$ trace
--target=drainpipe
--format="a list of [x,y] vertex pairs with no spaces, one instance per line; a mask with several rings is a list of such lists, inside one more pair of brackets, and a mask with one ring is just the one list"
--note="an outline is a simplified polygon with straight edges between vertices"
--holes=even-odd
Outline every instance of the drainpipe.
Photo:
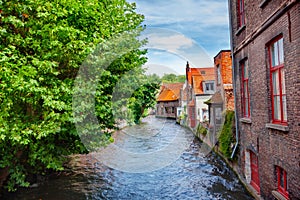
[[237,149],[239,142],[239,138],[238,131],[239,133],[238,120],[238,116],[236,110],[237,106],[236,87],[236,83],[235,68],[236,70],[235,64],[233,52],[234,52],[233,43],[233,39],[232,22],[232,16],[231,9],[232,5],[231,4],[231,0],[228,0],[228,5],[229,21],[230,39],[232,64],[232,70],[233,84],[234,102],[235,112],[235,116],[236,136],[236,142],[233,151],[231,155],[231,159],[233,158]]

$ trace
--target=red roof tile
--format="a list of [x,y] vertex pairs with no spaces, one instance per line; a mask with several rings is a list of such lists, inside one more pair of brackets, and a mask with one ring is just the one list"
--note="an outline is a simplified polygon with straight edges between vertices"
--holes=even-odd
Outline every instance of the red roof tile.
[[209,68],[191,68],[192,70],[190,74],[191,83],[189,84],[192,84],[194,91],[195,94],[202,94],[204,93],[203,88],[203,82],[208,81],[214,81],[215,79],[215,72],[213,67]]
[[165,83],[161,86],[161,90],[158,97],[157,96],[157,101],[175,101],[179,99],[180,97],[180,91],[183,85],[183,83]]

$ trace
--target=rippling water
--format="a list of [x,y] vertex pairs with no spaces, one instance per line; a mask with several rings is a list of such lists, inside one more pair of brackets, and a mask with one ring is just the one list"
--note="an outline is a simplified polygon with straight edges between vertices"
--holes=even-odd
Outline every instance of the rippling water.
[[[234,174],[219,157],[212,152],[203,151],[204,144],[194,137],[192,133],[184,128],[176,125],[174,121],[153,118],[149,118],[147,123],[137,126],[128,128],[116,134],[116,140],[114,146],[110,150],[120,149],[125,152],[135,153],[135,156],[124,154],[120,155],[118,151],[112,151],[110,158],[105,158],[109,154],[94,153],[86,155],[78,155],[73,157],[69,164],[70,171],[48,180],[34,188],[22,189],[14,194],[5,194],[3,199],[54,199],[52,200],[69,199],[164,199],[253,199],[247,192]],[[176,148],[169,148],[170,145],[174,145],[175,136],[184,142],[184,146]],[[147,154],[164,155],[158,158],[148,157],[155,160],[145,160],[142,155],[149,156]],[[170,149],[175,151],[183,147],[186,147],[183,151],[171,152],[164,151]],[[140,167],[132,167],[135,164]],[[133,170],[128,171],[130,166]]]

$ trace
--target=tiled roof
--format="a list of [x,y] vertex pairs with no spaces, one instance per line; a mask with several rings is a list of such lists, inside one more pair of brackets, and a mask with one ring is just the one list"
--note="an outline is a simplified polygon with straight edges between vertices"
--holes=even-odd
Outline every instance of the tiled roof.
[[221,94],[219,90],[218,92],[217,92],[210,98],[209,102],[212,103],[223,103],[223,99]]
[[180,97],[180,89],[182,88],[183,84],[184,83],[164,83],[161,87],[161,88],[158,98],[157,96],[157,101],[175,101],[179,99]]
[[193,86],[194,92],[196,95],[200,94],[204,94],[203,87],[203,82],[208,81],[214,81],[215,79],[214,68],[190,68],[193,69],[197,69],[197,72],[201,72],[199,73],[194,73],[194,75],[192,75],[191,80],[192,80],[191,83]]

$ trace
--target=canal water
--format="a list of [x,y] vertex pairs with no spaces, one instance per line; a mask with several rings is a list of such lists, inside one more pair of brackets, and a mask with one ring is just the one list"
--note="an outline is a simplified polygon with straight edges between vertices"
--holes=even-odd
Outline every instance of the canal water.
[[11,194],[5,194],[1,199],[19,199],[45,200],[118,199],[126,199],[130,200],[139,199],[144,200],[149,199],[183,199],[228,199],[247,200],[253,199],[239,181],[237,177],[225,163],[206,146],[197,139],[193,135],[190,131],[176,124],[174,120],[158,119],[150,116],[140,125],[126,128],[114,134],[115,142],[104,150],[86,155],[74,155],[68,164],[65,172],[41,182],[33,187],[25,189],[20,189],[17,193]]

